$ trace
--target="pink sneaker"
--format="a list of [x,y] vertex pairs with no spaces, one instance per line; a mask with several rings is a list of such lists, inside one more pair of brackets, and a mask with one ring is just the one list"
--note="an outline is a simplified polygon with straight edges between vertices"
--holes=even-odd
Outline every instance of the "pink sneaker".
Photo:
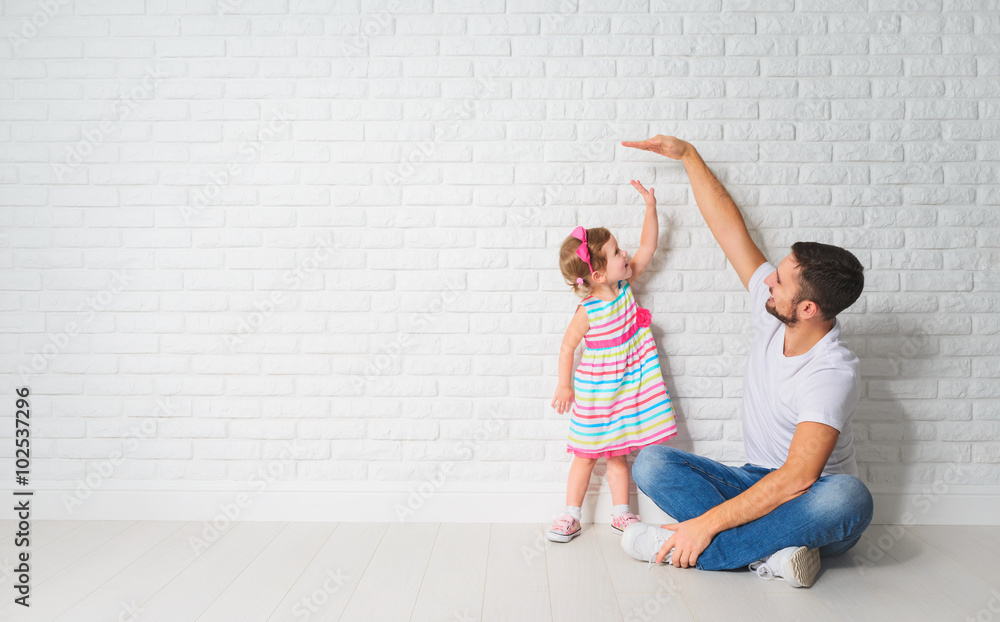
[[582,528],[579,522],[572,515],[565,513],[555,518],[553,523],[546,534],[547,539],[554,542],[568,542],[580,533]]
[[640,522],[640,517],[630,512],[627,512],[617,516],[613,516],[611,525],[614,530],[619,533],[624,533],[624,530],[631,524]]

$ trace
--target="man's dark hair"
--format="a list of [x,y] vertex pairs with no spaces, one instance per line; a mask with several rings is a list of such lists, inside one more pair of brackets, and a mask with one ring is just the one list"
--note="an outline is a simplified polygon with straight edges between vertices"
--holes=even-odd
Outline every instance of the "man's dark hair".
[[805,242],[799,241],[792,245],[791,250],[792,257],[800,269],[798,301],[807,300],[813,301],[817,305],[824,320],[830,320],[850,306],[859,298],[864,286],[863,266],[851,252],[839,247],[815,242]]

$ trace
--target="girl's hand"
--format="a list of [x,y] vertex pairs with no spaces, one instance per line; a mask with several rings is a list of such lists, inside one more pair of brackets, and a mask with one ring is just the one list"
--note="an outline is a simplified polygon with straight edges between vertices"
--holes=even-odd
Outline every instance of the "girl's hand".
[[631,180],[631,185],[641,194],[645,201],[647,207],[656,207],[656,201],[653,188],[652,187],[647,190],[638,180]]
[[559,386],[556,391],[551,406],[554,407],[559,414],[569,411],[574,401],[574,390],[568,386]]

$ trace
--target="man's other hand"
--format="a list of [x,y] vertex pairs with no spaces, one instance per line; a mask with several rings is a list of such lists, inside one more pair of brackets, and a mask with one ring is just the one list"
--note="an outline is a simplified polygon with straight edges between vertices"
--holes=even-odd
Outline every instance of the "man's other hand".
[[666,525],[661,525],[662,528],[676,532],[663,544],[655,559],[657,564],[661,563],[664,557],[673,549],[671,556],[671,564],[678,568],[694,567],[700,554],[708,547],[716,534],[703,515],[683,522]]

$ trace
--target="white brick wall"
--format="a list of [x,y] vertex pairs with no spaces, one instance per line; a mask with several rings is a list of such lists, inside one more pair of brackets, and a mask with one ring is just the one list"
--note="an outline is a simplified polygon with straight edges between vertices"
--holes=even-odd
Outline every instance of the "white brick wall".
[[672,133],[693,142],[736,199],[769,258],[777,262],[797,239],[833,242],[855,251],[868,270],[866,294],[842,319],[848,342],[863,360],[864,393],[854,432],[863,476],[873,485],[928,484],[961,465],[951,483],[1000,486],[1000,3],[986,0],[680,0],[167,1],[4,0],[0,49],[0,291],[5,396],[24,383],[33,389],[35,477],[71,486],[113,452],[124,452],[111,480],[243,481],[278,461],[281,481],[396,482],[407,490],[443,470],[455,482],[563,483],[567,420],[548,408],[556,381],[557,349],[575,303],[557,272],[556,248],[574,225],[609,226],[629,248],[638,243],[642,211],[630,177],[657,188],[662,228],[659,255],[636,291],[653,316],[682,433],[674,445],[732,463],[743,463],[738,403],[748,335],[746,296],[697,212],[681,164],[621,148],[618,141]]

